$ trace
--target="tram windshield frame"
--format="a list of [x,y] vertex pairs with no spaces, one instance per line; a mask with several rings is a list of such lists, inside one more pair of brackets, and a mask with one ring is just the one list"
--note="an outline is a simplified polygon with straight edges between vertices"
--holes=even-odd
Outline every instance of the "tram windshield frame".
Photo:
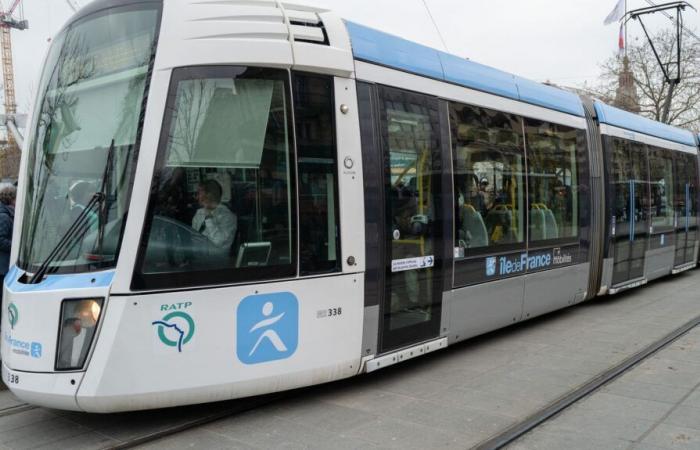
[[[25,196],[18,264],[24,271],[36,272],[44,261],[50,261],[48,273],[77,273],[108,269],[116,266],[131,196],[156,48],[160,29],[162,6],[161,2],[148,2],[105,9],[79,18],[61,31],[52,44],[45,63],[34,113],[28,148],[28,162],[25,177]],[[77,215],[90,215],[84,229],[71,236],[71,227]],[[107,195],[97,208],[87,211],[90,198],[101,192]],[[59,242],[72,239],[59,253],[49,258],[59,247]]]

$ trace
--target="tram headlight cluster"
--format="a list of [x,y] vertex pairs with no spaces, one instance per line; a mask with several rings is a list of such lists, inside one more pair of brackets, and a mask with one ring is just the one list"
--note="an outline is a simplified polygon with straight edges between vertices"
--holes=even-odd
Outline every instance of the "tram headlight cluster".
[[56,370],[77,370],[82,369],[90,349],[101,314],[104,299],[97,298],[93,299],[77,299],[63,300],[59,325],[58,349],[56,363]]

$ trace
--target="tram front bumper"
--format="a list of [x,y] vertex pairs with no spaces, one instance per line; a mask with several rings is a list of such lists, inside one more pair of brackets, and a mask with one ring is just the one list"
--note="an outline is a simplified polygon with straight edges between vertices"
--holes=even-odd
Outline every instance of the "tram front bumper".
[[63,410],[81,411],[75,398],[84,373],[39,373],[11,370],[3,361],[2,366],[2,380],[12,392],[21,400],[34,405]]

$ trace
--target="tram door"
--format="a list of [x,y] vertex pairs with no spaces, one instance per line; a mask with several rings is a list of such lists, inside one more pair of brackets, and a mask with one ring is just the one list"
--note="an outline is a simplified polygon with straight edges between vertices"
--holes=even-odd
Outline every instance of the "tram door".
[[698,184],[695,155],[682,153],[677,153],[675,158],[676,170],[676,191],[675,212],[676,240],[675,267],[679,267],[692,262],[694,258],[695,242],[698,236],[697,210],[696,201],[698,192],[696,188]]
[[611,174],[613,197],[613,244],[614,260],[612,285],[615,286],[644,277],[645,254],[647,249],[649,228],[648,219],[648,174],[646,146],[633,142],[614,138],[612,148],[612,164]]
[[441,317],[442,283],[439,276],[442,265],[442,224],[440,220],[441,182],[440,126],[437,99],[384,87],[379,89],[380,131],[384,164],[385,234],[386,250],[385,255],[386,277],[384,301],[382,306],[383,318],[380,346],[383,352],[438,337]]

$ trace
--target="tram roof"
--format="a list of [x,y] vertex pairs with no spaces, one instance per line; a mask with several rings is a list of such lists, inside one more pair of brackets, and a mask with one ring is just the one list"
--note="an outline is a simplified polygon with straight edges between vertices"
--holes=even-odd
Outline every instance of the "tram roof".
[[489,93],[521,101],[581,117],[585,116],[582,102],[576,94],[529,80],[521,77],[419,44],[370,28],[346,20],[346,26],[351,39],[353,54],[356,59],[389,67],[448,82]]
[[595,102],[595,106],[599,122],[656,137],[662,139],[690,146],[696,146],[695,138],[692,132],[649,119],[645,117],[619,109],[601,102]]

